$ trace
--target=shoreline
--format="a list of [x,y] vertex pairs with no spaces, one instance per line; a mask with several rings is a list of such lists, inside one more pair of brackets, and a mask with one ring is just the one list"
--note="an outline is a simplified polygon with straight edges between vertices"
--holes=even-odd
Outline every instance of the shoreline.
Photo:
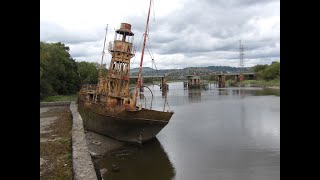
[[272,89],[275,89],[280,90],[280,86],[268,86],[264,88]]
[[275,89],[280,90],[280,86],[275,86],[277,85],[271,86],[258,85],[252,84],[237,84],[233,86],[227,86],[230,87],[253,87],[267,89]]
[[[74,179],[79,179],[77,180],[86,179],[84,180],[102,179],[102,175],[104,170],[99,168],[95,161],[106,156],[111,152],[128,144],[127,143],[115,140],[111,138],[91,131],[87,131],[83,125],[83,121],[81,116],[78,112],[77,104],[73,101],[68,101],[66,102],[40,102],[40,143],[55,143],[57,137],[61,139],[60,134],[50,136],[56,131],[51,132],[52,130],[57,129],[56,121],[65,122],[58,119],[61,118],[70,118],[69,127],[70,132],[68,133],[70,142],[70,151],[69,162],[63,162],[65,170],[70,170],[70,172],[66,171],[66,173]],[[49,165],[53,163],[53,160],[49,159],[46,154],[40,156],[40,177],[46,177],[49,173],[58,178],[62,174],[52,174]],[[60,110],[61,108],[66,114],[59,116]],[[58,126],[58,130],[62,129],[62,127]],[[41,151],[43,149],[41,144]],[[50,125],[50,128],[46,127]],[[44,133],[50,133],[47,135]],[[55,151],[52,148],[51,151]]]
[[123,147],[123,146],[127,144],[124,142],[118,141],[109,137],[90,131],[85,131],[85,136],[89,151],[90,155],[94,158],[106,156],[108,153],[116,149]]

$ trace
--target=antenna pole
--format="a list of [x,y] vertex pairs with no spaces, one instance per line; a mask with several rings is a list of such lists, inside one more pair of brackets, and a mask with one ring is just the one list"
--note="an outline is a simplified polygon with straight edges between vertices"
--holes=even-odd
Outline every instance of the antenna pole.
[[100,66],[99,73],[99,77],[102,76],[102,71],[101,73],[102,69],[103,59],[105,54],[105,50],[104,52],[105,48],[106,39],[108,28],[108,24],[107,24],[105,36],[103,50],[102,52],[102,56]]
[[241,39],[239,42],[240,59],[240,73],[243,73],[244,69],[243,70],[244,66],[244,45],[241,43]]
[[148,13],[146,25],[144,36],[144,41],[142,51],[140,64],[138,78],[136,88],[134,103],[136,105],[137,98],[138,94],[138,91],[140,88],[141,79],[142,67],[143,60],[145,47],[146,43],[146,39],[148,28],[149,19],[150,13],[151,4],[151,0],[150,1],[150,3]]

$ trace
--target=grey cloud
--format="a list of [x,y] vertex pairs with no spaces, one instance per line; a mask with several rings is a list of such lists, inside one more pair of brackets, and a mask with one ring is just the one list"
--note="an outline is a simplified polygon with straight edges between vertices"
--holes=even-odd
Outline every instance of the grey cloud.
[[46,41],[55,42],[60,42],[58,41],[68,44],[77,44],[87,42],[93,42],[101,39],[101,38],[97,32],[91,33],[87,33],[73,32],[69,31],[58,25],[53,23],[47,22],[42,22],[44,21],[40,22],[40,30],[41,28],[40,35],[40,40],[43,41],[48,42]]
[[[165,55],[178,53],[182,53],[189,57],[193,57],[207,52],[216,51],[229,51],[234,52],[239,51],[239,40],[242,39],[247,47],[247,51],[273,46],[274,47],[275,41],[279,43],[279,37],[277,36],[268,37],[268,35],[257,35],[257,30],[254,24],[250,23],[250,20],[256,20],[263,17],[259,17],[259,11],[264,8],[264,5],[274,1],[257,1],[248,0],[244,1],[189,1],[184,5],[184,9],[172,12],[172,13],[165,17],[157,18],[156,23],[150,23],[150,27],[151,45],[155,52]],[[145,17],[131,17],[131,21],[138,33],[143,33],[145,25]],[[239,4],[247,6],[252,5],[251,8],[239,8]],[[220,8],[223,4],[230,8]],[[137,47],[140,43],[136,43]],[[240,37],[245,37],[244,40]]]
[[[280,25],[274,25],[274,27],[269,27],[267,32],[256,24],[261,20],[274,16],[279,16],[278,8],[279,0],[203,0],[199,1],[195,0],[187,0],[182,6],[182,8],[172,12],[163,17],[156,17],[153,23],[153,14],[151,15],[149,25],[149,39],[146,44],[152,51],[157,54],[156,61],[158,68],[181,68],[189,66],[226,65],[237,66],[239,59],[239,40],[241,39],[246,48],[245,55],[247,65],[271,62],[275,59],[279,59],[280,53],[280,34]],[[57,25],[41,22],[41,39],[55,41],[60,41],[71,44],[70,50],[73,56],[81,58],[88,57],[98,59],[101,52],[103,29],[90,34],[86,33],[69,32]],[[146,16],[131,16],[126,18],[126,22],[131,24],[135,37],[134,44],[139,53],[141,52],[142,38],[145,28],[146,22]],[[113,40],[113,36],[109,36],[109,40]],[[134,66],[139,61],[135,59]],[[144,65],[151,65],[147,61]],[[146,50],[145,55],[149,56]]]
[[243,7],[259,5],[268,3],[273,2],[280,1],[278,0],[204,0],[204,2],[208,5],[212,4],[213,2],[216,6],[223,7],[239,7]]

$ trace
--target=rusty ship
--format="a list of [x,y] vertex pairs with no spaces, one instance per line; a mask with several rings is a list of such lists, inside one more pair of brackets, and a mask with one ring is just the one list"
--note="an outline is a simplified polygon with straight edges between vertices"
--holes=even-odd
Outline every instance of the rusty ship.
[[[137,102],[138,98],[138,92],[141,88],[142,65],[148,30],[148,25],[150,13],[151,1],[150,2],[147,19],[145,31],[143,35],[143,43],[138,78],[134,92],[130,91],[130,60],[135,54],[135,49],[133,45],[134,34],[131,30],[131,24],[127,23],[121,23],[120,28],[116,30],[114,40],[109,43],[108,50],[112,57],[109,66],[107,75],[102,75],[101,71],[105,52],[106,35],[105,35],[99,74],[98,83],[94,85],[83,85],[79,92],[78,101],[78,109],[83,119],[85,129],[108,136],[117,140],[138,143],[143,143],[155,137],[169,122],[174,112],[163,109],[163,111],[154,110],[151,108],[144,108]],[[105,33],[107,33],[108,26]]]

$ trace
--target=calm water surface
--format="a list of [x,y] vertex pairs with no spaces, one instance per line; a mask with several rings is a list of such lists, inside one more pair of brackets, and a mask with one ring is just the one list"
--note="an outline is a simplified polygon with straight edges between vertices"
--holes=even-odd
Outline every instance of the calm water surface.
[[[99,167],[109,169],[103,175],[104,179],[116,180],[120,179],[141,180],[147,179],[160,180],[172,179],[177,180],[220,180],[271,180],[280,179],[280,90],[262,90],[258,88],[229,88],[219,89],[212,86],[207,90],[192,90],[184,89],[182,81],[176,83],[169,83],[169,90],[166,96],[160,91],[159,86],[149,86],[153,91],[153,101],[152,108],[158,110],[169,109],[175,112],[167,126],[158,134],[156,139],[141,146],[135,146],[129,145],[110,153],[107,157],[97,161]],[[143,106],[150,107],[151,94],[145,89],[146,102],[142,101]],[[113,164],[120,168],[118,172],[111,171]],[[164,99],[168,100],[168,105],[164,106]]]

